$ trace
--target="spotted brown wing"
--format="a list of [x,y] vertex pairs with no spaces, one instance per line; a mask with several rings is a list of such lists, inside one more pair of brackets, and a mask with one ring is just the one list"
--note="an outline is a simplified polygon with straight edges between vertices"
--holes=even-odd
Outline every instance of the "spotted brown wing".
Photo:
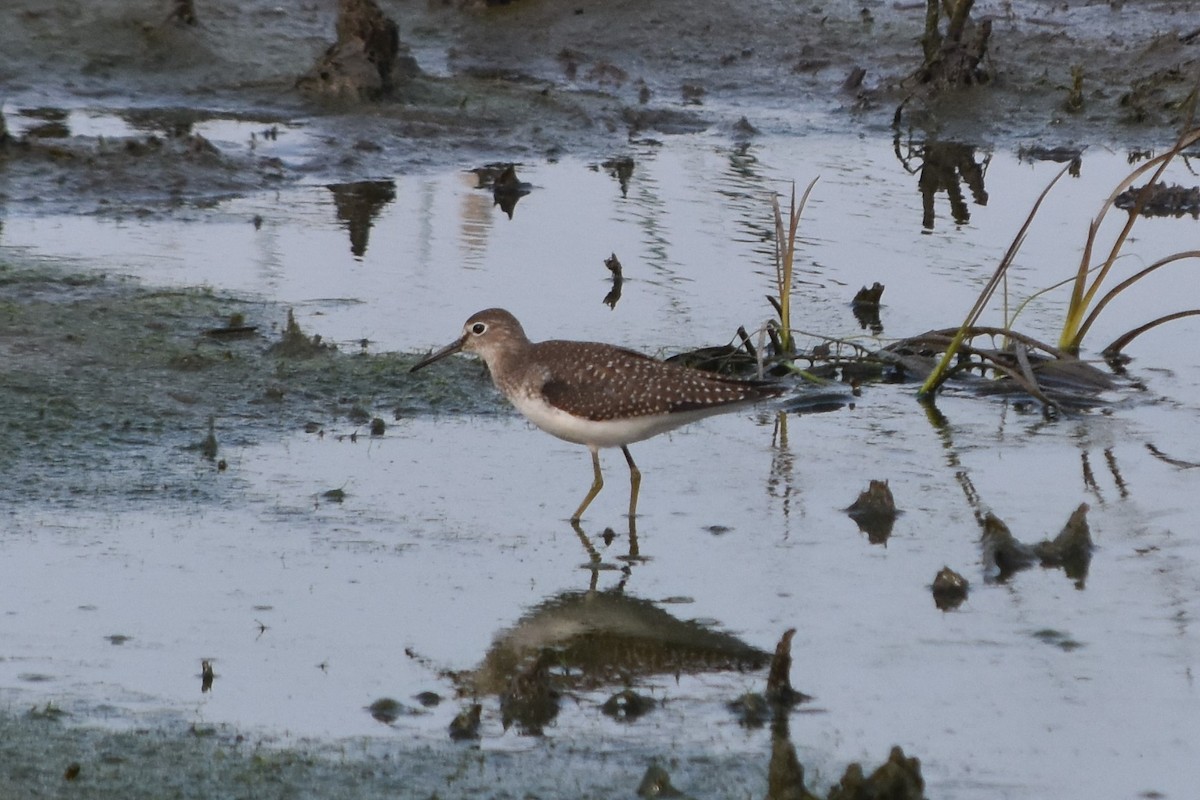
[[536,344],[538,362],[554,365],[547,371],[541,392],[548,403],[576,416],[595,421],[603,421],[717,408],[732,404],[757,400],[777,395],[782,389],[768,382],[734,380],[687,368],[665,363],[637,352],[602,344],[552,341]]

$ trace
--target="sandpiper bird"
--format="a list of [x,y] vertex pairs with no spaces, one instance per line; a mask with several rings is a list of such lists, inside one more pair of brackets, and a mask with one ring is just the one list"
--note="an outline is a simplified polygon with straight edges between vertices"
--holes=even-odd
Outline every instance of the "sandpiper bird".
[[521,413],[541,429],[561,439],[586,446],[591,451],[595,482],[570,520],[576,523],[603,486],[598,449],[620,446],[631,473],[630,519],[635,517],[641,475],[630,454],[628,445],[712,415],[781,394],[782,387],[772,382],[736,380],[664,362],[628,349],[601,343],[556,340],[532,343],[516,318],[506,310],[495,308],[477,312],[466,321],[460,338],[412,366],[410,373],[459,351],[474,352],[484,359],[495,385]]

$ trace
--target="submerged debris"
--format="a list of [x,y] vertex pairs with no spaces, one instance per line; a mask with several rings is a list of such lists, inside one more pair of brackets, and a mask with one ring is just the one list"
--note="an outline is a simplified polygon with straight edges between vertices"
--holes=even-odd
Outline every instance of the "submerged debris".
[[1017,152],[1017,160],[1030,162],[1045,161],[1068,164],[1068,174],[1074,177],[1080,177],[1081,171],[1083,149],[1078,147],[1046,147],[1039,145],[1022,145]]
[[1034,551],[1044,567],[1062,567],[1066,575],[1081,585],[1086,578],[1094,545],[1090,533],[1090,529],[1086,517],[1089,507],[1086,503],[1081,503],[1074,512],[1055,539],[1042,542],[1034,546]]
[[218,442],[215,433],[215,420],[211,415],[208,420],[208,429],[207,434],[200,443],[198,448],[203,458],[213,462],[218,454]]
[[851,303],[852,312],[862,328],[870,330],[873,334],[878,335],[884,331],[880,316],[881,297],[885,287],[880,282],[874,282],[870,288],[864,287],[857,292]]
[[871,544],[885,544],[891,534],[898,511],[887,481],[870,480],[869,485],[845,511],[855,521],[861,531],[867,534]]
[[1066,652],[1071,652],[1084,646],[1084,644],[1073,638],[1065,632],[1048,628],[1039,630],[1032,633],[1033,637],[1044,643],[1054,646]]
[[498,205],[511,220],[516,205],[520,198],[530,193],[533,188],[531,184],[518,180],[514,163],[504,162],[502,163],[491,163],[470,170],[476,177],[476,189],[492,189],[494,205]]
[[891,800],[924,800],[924,783],[919,758],[907,757],[899,746],[894,746],[890,752],[888,760],[868,777],[864,777],[862,766],[856,762],[849,765],[839,783],[830,789],[828,800],[869,800],[873,798],[887,798]]
[[625,156],[605,161],[600,165],[609,175],[617,180],[623,197],[627,197],[629,183],[635,168],[635,160],[631,157]]
[[632,722],[647,713],[655,707],[656,701],[651,697],[636,692],[627,688],[609,698],[601,707],[601,713],[621,721]]
[[772,659],[768,676],[766,696],[769,702],[783,711],[794,705],[811,700],[810,696],[796,690],[791,686],[790,675],[792,662],[791,651],[791,644],[796,632],[796,628],[789,628],[784,633],[778,643]]
[[964,577],[946,565],[935,577],[931,587],[935,604],[941,611],[948,611],[958,608],[967,598],[969,583]]
[[604,260],[604,264],[608,268],[612,275],[612,288],[605,297],[603,301],[610,309],[614,309],[621,296],[623,283],[623,269],[621,264],[615,253],[612,253],[609,258]]
[[478,703],[473,703],[457,715],[448,727],[450,738],[455,741],[476,740],[480,738],[479,730],[481,719],[482,705]]
[[847,94],[858,94],[863,88],[863,82],[867,72],[862,66],[854,65],[846,76],[838,90]]
[[870,288],[863,286],[856,294],[852,301],[852,305],[856,307],[878,307],[881,302],[881,297],[885,287],[880,283],[876,281]]
[[[848,765],[840,781],[830,788],[826,800],[924,800],[924,780],[921,773],[919,759],[907,757],[899,746],[893,746],[887,761],[866,777],[862,765],[856,762]],[[772,729],[772,752],[768,775],[767,800],[820,800],[819,796],[810,792],[804,784],[804,770],[797,757],[785,723],[777,723]]]
[[667,771],[661,766],[655,764],[648,767],[636,791],[637,796],[648,799],[657,798],[674,798],[683,796],[681,792],[672,785]]
[[336,350],[336,346],[322,343],[320,334],[315,334],[311,337],[304,335],[294,316],[293,310],[289,308],[287,312],[287,320],[285,329],[279,341],[268,348],[268,353],[281,358],[304,359],[330,353]]
[[[758,362],[747,334],[742,346],[722,345],[703,347],[673,355],[667,358],[666,362],[724,375],[749,377],[755,375],[758,367]],[[738,328],[741,334],[745,333],[744,329]]]
[[26,717],[31,720],[59,720],[70,715],[70,714],[49,700],[41,709],[33,705],[27,713]]
[[990,512],[985,518],[982,540],[985,572],[993,579],[1003,581],[1019,570],[1025,569],[1038,560],[1045,568],[1062,567],[1067,576],[1075,581],[1081,589],[1086,578],[1093,547],[1086,515],[1090,507],[1084,502],[1075,510],[1062,530],[1054,540],[1045,540],[1032,546],[1019,542],[1000,519]]
[[199,22],[195,12],[193,0],[174,0],[172,11],[168,19],[175,22],[187,25],[195,25]]
[[520,198],[530,193],[532,189],[531,184],[519,180],[516,173],[514,164],[507,164],[493,182],[493,194],[494,204],[499,206],[504,213],[511,219],[517,203]]
[[1117,208],[1132,212],[1136,209],[1138,213],[1147,217],[1162,216],[1182,217],[1191,216],[1195,219],[1200,219],[1200,186],[1185,187],[1178,185],[1166,185],[1159,183],[1154,183],[1147,186],[1129,188],[1119,194],[1113,202]]
[[764,723],[769,716],[773,716],[777,719],[784,717],[794,705],[811,700],[811,696],[795,690],[790,683],[791,657],[791,643],[796,632],[796,628],[790,628],[783,633],[776,647],[770,666],[765,694],[748,693],[729,703],[729,708],[738,715],[742,724],[748,727],[756,727]]
[[764,694],[753,692],[748,692],[729,702],[727,707],[737,718],[740,724],[747,728],[760,728],[772,717],[772,709]]
[[1084,107],[1083,80],[1084,74],[1083,67],[1077,64],[1071,66],[1070,70],[1071,78],[1071,85],[1068,91],[1068,95],[1063,104],[1063,109],[1069,113],[1078,113],[1082,111]]
[[398,701],[392,698],[385,697],[372,702],[366,709],[374,719],[385,724],[392,724],[401,716],[408,713],[404,706]]
[[1032,565],[1036,559],[1031,547],[1020,542],[1015,538],[1005,523],[989,511],[984,520],[982,538],[984,570],[986,574],[994,575],[995,579],[1002,582],[1016,572]]
[[[1116,388],[1117,382],[1109,374],[1069,353],[1012,330],[987,326],[973,326],[966,329],[957,351],[957,357],[942,379],[956,378],[978,394],[1025,394],[1039,401],[1048,412],[1064,407],[1084,407],[1098,404],[1102,393]],[[942,329],[901,340],[879,351],[876,355],[893,361],[893,365],[903,378],[923,378],[931,374],[939,359],[954,342],[959,329]],[[990,348],[977,340],[993,339]]]
[[203,332],[205,336],[218,339],[234,339],[250,337],[256,334],[259,326],[253,325],[247,325],[243,314],[238,311],[229,316],[225,326],[207,329]]

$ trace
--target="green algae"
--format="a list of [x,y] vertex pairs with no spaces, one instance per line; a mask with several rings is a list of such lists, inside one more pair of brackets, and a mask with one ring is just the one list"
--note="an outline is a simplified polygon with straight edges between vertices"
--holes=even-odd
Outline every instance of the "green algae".
[[[159,800],[224,797],[342,799],[415,798],[630,797],[647,764],[665,755],[634,746],[598,754],[584,745],[551,744],[522,752],[493,752],[468,743],[414,741],[407,737],[288,743],[255,737],[223,726],[201,726],[161,721],[138,729],[118,731],[20,716],[0,710],[0,799],[89,797],[93,800]],[[759,763],[739,755],[674,755],[669,758],[677,784],[704,787],[711,797],[734,797],[759,792],[765,784],[766,754]]]
[[[459,412],[494,413],[502,407],[493,393],[479,390],[484,379],[477,367],[447,371],[433,379],[408,377],[411,356],[393,353],[345,353],[301,331],[285,307],[269,302],[225,295],[206,288],[159,290],[122,277],[71,274],[54,265],[0,265],[0,352],[4,379],[0,383],[0,477],[0,500],[68,501],[82,497],[162,495],[202,499],[220,497],[224,489],[214,478],[214,443],[219,441],[223,451],[305,430],[343,429],[349,434],[377,419],[397,419],[438,408]],[[226,339],[205,334],[236,317],[257,327],[258,334]]]

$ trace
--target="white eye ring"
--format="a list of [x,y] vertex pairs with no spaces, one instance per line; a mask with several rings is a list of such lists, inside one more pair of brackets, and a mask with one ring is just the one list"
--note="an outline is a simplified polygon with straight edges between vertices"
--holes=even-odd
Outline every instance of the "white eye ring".
[[480,322],[476,322],[471,328],[471,332],[475,335],[482,335],[487,329],[487,324]]

